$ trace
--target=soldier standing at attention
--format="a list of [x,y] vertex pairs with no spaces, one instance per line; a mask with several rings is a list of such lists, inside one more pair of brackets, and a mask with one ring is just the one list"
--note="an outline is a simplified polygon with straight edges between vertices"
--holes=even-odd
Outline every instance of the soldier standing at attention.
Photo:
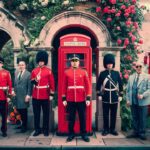
[[40,121],[40,116],[41,108],[42,106],[43,114],[43,127],[42,129],[44,136],[48,136],[49,134],[49,113],[50,109],[49,100],[51,100],[53,99],[55,87],[53,74],[51,70],[46,66],[48,62],[48,55],[46,51],[42,50],[38,52],[36,56],[36,61],[38,65],[32,72],[31,75],[31,83],[33,84],[32,97],[34,99],[32,99],[34,118],[34,125],[35,131],[33,135],[34,136],[39,136],[37,135],[41,134]]
[[[114,70],[115,64],[115,60],[113,55],[111,54],[106,54],[104,57],[104,58],[103,62],[105,70],[101,72],[98,78],[96,89],[99,101],[100,100],[102,100],[103,116],[103,130],[102,135],[105,136],[110,133],[111,134],[115,136],[119,135],[115,129],[117,112],[118,104],[119,100],[123,94],[123,87],[119,72]],[[109,122],[110,122],[110,125],[109,127]],[[109,117],[110,119],[110,121],[109,121]],[[110,118],[109,115],[110,114]]]
[[11,77],[10,73],[6,70],[2,68],[4,63],[4,60],[1,56],[0,58],[0,113],[2,117],[2,127],[1,125],[2,136],[5,137],[7,136],[7,114],[8,108],[7,108],[8,106],[7,101],[11,99],[9,98],[8,98],[11,94],[12,96],[12,84]]
[[74,133],[74,126],[75,122],[76,112],[77,111],[79,115],[80,125],[80,130],[82,138],[85,142],[89,142],[91,140],[87,137],[86,132],[86,119],[85,115],[86,111],[86,106],[88,106],[90,105],[91,93],[91,87],[89,79],[87,72],[79,67],[80,62],[79,60],[79,56],[75,54],[74,53],[70,60],[71,62],[71,67],[65,71],[63,89],[64,87],[63,96],[62,94],[63,104],[65,107],[66,105],[68,110],[69,116],[69,135],[67,139],[67,142],[69,142],[73,140],[75,136]]

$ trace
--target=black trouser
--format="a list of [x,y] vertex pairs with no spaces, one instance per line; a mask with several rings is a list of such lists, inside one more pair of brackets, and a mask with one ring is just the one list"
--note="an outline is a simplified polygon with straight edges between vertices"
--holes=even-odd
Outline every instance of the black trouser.
[[135,133],[140,135],[141,134],[145,134],[146,127],[147,113],[148,108],[149,107],[145,106],[131,105],[131,110],[133,122],[133,129]]
[[[111,132],[112,131],[115,130],[116,120],[117,113],[118,103],[113,104],[105,103],[103,101],[102,105],[103,109],[103,126],[104,130],[105,130],[109,131],[109,128]],[[109,126],[109,117],[110,119],[110,128]]]
[[2,122],[1,131],[4,133],[6,133],[7,129],[7,116],[8,108],[7,101],[3,100],[0,100],[0,113],[2,117]]
[[49,132],[49,114],[50,108],[49,101],[48,99],[42,100],[33,99],[32,102],[33,106],[34,120],[34,125],[35,131],[41,131],[40,124],[40,118],[41,108],[42,106],[43,116],[43,132]]
[[85,101],[83,102],[68,102],[67,106],[67,110],[69,114],[69,135],[73,135],[74,133],[74,127],[76,115],[76,111],[78,112],[80,124],[80,131],[82,135],[85,134],[86,134],[86,120],[85,116],[86,106]]
[[28,120],[27,115],[27,108],[23,108],[25,109],[17,109],[17,110],[21,116],[22,124],[22,129],[27,129],[27,118]]

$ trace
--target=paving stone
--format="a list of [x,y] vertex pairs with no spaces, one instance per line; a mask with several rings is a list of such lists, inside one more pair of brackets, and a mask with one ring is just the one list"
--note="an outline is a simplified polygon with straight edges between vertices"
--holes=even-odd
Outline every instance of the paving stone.
[[25,146],[34,146],[32,147],[36,146],[45,147],[50,145],[51,139],[52,138],[43,139],[45,138],[39,139],[41,138],[35,139],[30,138],[26,141]]
[[126,145],[131,146],[142,145],[140,146],[144,145],[137,139],[129,139],[121,138],[123,139],[119,138],[118,139],[116,138],[105,138],[103,139],[106,146],[122,146]]
[[66,142],[66,138],[68,138],[63,136],[58,136],[54,135],[50,144],[52,146],[62,146],[60,145],[67,146],[76,146],[76,138],[74,139],[70,142]]

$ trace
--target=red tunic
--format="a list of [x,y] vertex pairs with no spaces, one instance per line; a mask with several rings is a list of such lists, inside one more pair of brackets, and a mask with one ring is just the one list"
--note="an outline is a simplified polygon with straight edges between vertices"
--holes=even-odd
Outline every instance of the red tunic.
[[[31,74],[31,80],[36,80],[37,82],[38,83],[37,84],[33,86],[33,88],[32,97],[36,99],[41,100],[49,99],[50,94],[54,94],[55,86],[54,81],[54,77],[52,72],[51,69],[47,68],[49,67],[43,66],[45,67],[40,68],[42,67],[38,67],[33,70]],[[40,79],[37,81],[37,75],[38,76],[40,76]]]
[[4,69],[0,70],[0,100],[6,100],[7,99],[7,95],[11,95],[12,93],[12,85],[11,76],[9,72],[10,71],[8,71]]
[[69,69],[65,71],[64,78],[64,82],[63,86],[64,88],[62,97],[66,96],[67,101],[76,102],[82,102],[86,100],[86,96],[91,96],[91,87],[88,75],[86,71],[80,68],[76,68],[76,69],[73,68],[69,68]]

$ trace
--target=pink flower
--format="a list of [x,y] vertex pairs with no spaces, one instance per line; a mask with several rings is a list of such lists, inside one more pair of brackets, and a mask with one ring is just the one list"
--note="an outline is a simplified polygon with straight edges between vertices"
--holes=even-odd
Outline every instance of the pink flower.
[[97,7],[96,10],[96,12],[100,12],[101,11],[101,7]]
[[133,24],[136,29],[139,27],[137,22],[134,22]]
[[111,11],[111,13],[115,13],[116,11],[116,9],[112,8]]
[[125,79],[128,79],[129,77],[130,76],[126,73],[124,76]]
[[131,38],[133,34],[132,33],[132,32],[129,32],[128,34]]
[[122,14],[118,12],[115,16],[118,17]]
[[112,20],[112,18],[108,17],[107,20],[107,22],[111,22]]
[[119,40],[118,38],[117,43],[119,46],[122,42],[122,40],[120,39]]
[[124,16],[127,17],[129,16],[129,13],[125,13]]
[[120,31],[120,26],[117,26],[116,29]]
[[132,42],[133,44],[136,39],[136,36],[132,35],[132,39],[131,37]]
[[121,9],[126,9],[126,7],[127,6],[123,5],[122,4]]
[[116,0],[110,0],[108,1],[112,4],[116,4]]

